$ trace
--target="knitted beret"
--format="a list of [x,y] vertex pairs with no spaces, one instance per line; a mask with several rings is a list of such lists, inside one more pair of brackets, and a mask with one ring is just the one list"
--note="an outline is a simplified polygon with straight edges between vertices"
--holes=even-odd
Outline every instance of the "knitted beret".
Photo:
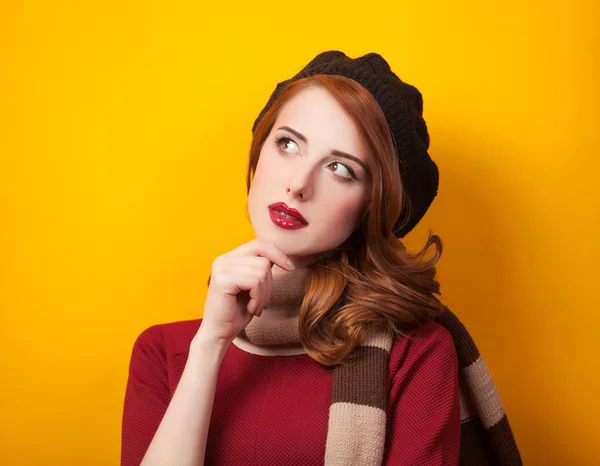
[[369,53],[354,59],[350,58],[340,51],[330,50],[319,54],[298,73],[290,79],[278,83],[268,102],[254,122],[252,132],[254,133],[257,124],[274,102],[283,88],[288,84],[299,79],[318,74],[340,75],[354,80],[366,88],[374,97],[384,113],[392,134],[399,155],[401,176],[405,193],[410,203],[410,212],[404,206],[392,232],[400,239],[410,232],[425,214],[437,193],[439,181],[438,167],[428,154],[429,138],[426,123],[422,116],[423,110],[422,96],[417,88],[400,80],[391,70],[385,59],[376,53]]

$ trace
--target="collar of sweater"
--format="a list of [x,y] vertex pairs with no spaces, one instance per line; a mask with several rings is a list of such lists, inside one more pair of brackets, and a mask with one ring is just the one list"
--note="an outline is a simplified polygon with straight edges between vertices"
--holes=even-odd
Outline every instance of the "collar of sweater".
[[264,307],[260,317],[254,317],[246,327],[233,341],[237,347],[247,352],[267,356],[305,354],[306,350],[302,346],[299,340],[298,325],[300,308],[305,291],[308,268],[300,268],[289,272],[285,271],[272,275],[272,290],[271,295]]

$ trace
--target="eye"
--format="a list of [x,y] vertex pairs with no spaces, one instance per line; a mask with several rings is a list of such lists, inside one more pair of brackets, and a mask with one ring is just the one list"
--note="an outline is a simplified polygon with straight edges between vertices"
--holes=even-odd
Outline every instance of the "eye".
[[[351,179],[357,179],[355,174],[353,170],[349,167],[342,163],[338,161],[335,161],[328,165],[329,166],[335,166],[336,168],[341,167],[344,169],[347,174],[347,175],[342,174],[337,176],[341,176],[342,178]],[[334,172],[336,171],[335,169]]]
[[[336,175],[344,181],[350,181],[353,179],[358,180],[355,173],[353,169],[346,165],[338,161],[333,161],[327,167],[335,166],[334,170],[333,170]],[[299,152],[299,147],[297,143],[291,138],[286,136],[281,135],[276,137],[275,142],[275,146],[287,153],[294,153],[289,151],[284,148],[285,146],[290,147],[295,146],[298,150],[295,152]],[[338,168],[343,168],[342,174],[336,173]]]
[[[297,143],[292,139],[285,136],[278,136],[275,141],[275,145],[280,148],[286,144],[289,146],[292,145],[296,146],[299,150]],[[284,149],[283,148],[284,151],[290,153]]]

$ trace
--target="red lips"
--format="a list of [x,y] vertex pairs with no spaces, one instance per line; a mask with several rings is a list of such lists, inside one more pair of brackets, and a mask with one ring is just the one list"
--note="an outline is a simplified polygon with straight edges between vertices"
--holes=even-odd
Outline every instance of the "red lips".
[[300,213],[299,211],[293,208],[288,207],[284,202],[277,202],[270,205],[269,206],[270,209],[283,212],[288,215],[293,217],[303,224],[307,225],[308,223]]

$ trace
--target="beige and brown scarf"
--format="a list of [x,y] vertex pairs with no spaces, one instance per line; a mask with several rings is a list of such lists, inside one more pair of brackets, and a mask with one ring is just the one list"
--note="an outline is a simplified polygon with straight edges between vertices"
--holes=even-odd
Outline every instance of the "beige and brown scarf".
[[[382,464],[386,434],[387,381],[389,357],[393,340],[391,335],[381,333],[372,335],[351,354],[347,364],[335,366],[326,445],[325,466],[378,466]],[[521,465],[522,461],[500,398],[485,363],[466,329],[450,310],[446,309],[436,320],[452,333],[457,352],[460,370],[461,442],[460,465]],[[273,348],[299,347],[298,316],[305,289],[305,281],[308,269],[299,269],[295,271],[273,276],[272,294],[265,306],[261,317],[254,318],[239,336],[253,344]]]

